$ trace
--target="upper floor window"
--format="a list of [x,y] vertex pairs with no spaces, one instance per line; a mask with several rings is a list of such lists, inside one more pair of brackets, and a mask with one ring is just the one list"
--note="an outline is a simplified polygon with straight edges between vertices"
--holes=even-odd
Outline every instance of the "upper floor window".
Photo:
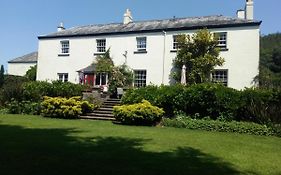
[[228,70],[215,70],[212,74],[212,82],[219,83],[221,83],[226,86],[228,85]]
[[102,53],[106,52],[106,39],[97,39],[96,41],[97,47],[97,51],[98,53]]
[[179,35],[174,35],[173,38],[173,50],[175,50],[179,49],[179,44],[178,39]]
[[64,40],[64,41],[59,42],[61,43],[61,53],[64,54],[68,54],[69,52],[69,45],[70,47],[69,42],[68,40]]
[[218,42],[217,48],[218,47],[222,50],[227,49],[227,33],[225,32],[221,32],[219,33],[215,33],[215,38]]
[[145,87],[146,85],[146,76],[147,78],[146,70],[134,70],[134,86],[137,87]]
[[137,51],[146,51],[147,43],[147,38],[145,37],[138,37],[136,38],[137,42]]
[[58,73],[58,80],[64,82],[68,82],[68,73]]

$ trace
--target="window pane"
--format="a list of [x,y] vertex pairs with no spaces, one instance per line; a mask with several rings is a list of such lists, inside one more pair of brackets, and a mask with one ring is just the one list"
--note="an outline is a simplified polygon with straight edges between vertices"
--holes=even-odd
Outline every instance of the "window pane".
[[137,40],[137,50],[146,50],[146,37],[138,37],[136,38]]
[[100,81],[101,79],[100,78],[100,74],[99,72],[96,76],[95,85],[97,86],[101,85]]
[[97,52],[106,52],[106,40],[104,39],[98,39],[96,40],[97,44]]
[[64,82],[68,82],[68,74],[64,74]]
[[219,33],[215,33],[215,38],[218,42],[218,45],[216,45],[220,48],[227,48],[227,33],[226,32],[223,32]]
[[69,41],[61,41],[61,53],[69,53]]
[[106,73],[102,73],[101,76],[101,85],[106,85]]
[[212,81],[216,83],[221,83],[226,86],[228,85],[228,71],[226,70],[215,70],[212,74]]
[[177,39],[179,36],[178,35],[174,35],[173,38],[173,49],[176,50],[179,48],[179,44]]
[[135,77],[134,86],[137,87],[142,87],[146,86],[146,70],[135,70],[134,73]]

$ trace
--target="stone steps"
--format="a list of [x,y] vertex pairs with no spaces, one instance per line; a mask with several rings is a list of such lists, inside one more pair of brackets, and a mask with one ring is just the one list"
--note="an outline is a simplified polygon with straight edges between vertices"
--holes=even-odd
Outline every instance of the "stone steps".
[[102,120],[107,120],[114,121],[115,119],[113,113],[113,106],[121,105],[119,104],[121,103],[120,99],[107,99],[107,100],[103,102],[102,106],[98,109],[94,111],[91,113],[89,113],[84,116],[80,116],[81,119],[85,119]]

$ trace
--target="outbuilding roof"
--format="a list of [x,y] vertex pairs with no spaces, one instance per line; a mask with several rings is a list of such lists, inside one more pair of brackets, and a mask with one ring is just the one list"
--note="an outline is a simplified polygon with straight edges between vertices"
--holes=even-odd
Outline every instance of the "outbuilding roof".
[[38,52],[34,52],[30,53],[26,55],[12,59],[13,60],[8,61],[8,63],[37,63],[38,56]]
[[110,35],[122,34],[131,33],[154,32],[184,30],[206,28],[219,28],[230,27],[249,26],[253,26],[260,25],[261,21],[243,19],[231,17],[228,17],[220,15],[214,16],[191,17],[185,18],[176,18],[160,20],[139,21],[128,23],[130,24],[117,23],[107,24],[91,25],[75,27],[57,32],[46,35],[39,36],[38,39],[51,38],[76,37],[79,36],[87,36]]

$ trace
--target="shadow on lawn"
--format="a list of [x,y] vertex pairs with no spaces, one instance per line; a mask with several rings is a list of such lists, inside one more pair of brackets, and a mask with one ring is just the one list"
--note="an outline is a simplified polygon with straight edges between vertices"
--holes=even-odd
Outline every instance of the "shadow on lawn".
[[173,152],[149,152],[142,150],[142,147],[147,140],[116,137],[77,138],[69,135],[77,131],[69,129],[32,129],[15,126],[0,125],[0,167],[1,175],[11,174],[46,175],[50,175],[54,174],[61,175],[79,174],[83,175],[90,174],[104,175],[111,174],[133,175],[138,174],[152,175],[196,174],[224,174],[233,175],[242,173],[236,170],[228,163],[224,162],[220,159],[189,147],[179,148]]

